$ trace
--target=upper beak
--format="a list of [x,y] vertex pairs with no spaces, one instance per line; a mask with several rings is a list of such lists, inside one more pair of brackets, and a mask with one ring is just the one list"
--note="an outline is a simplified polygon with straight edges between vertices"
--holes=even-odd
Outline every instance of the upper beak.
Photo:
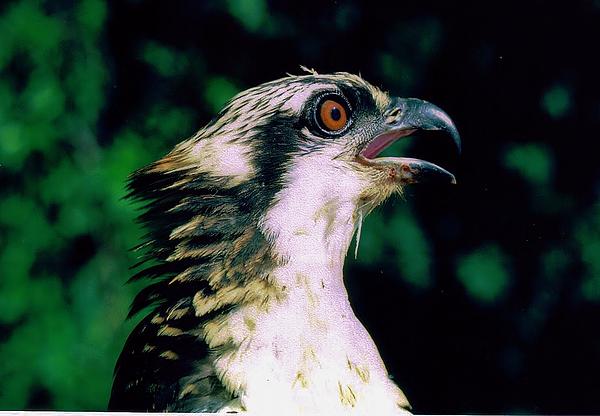
[[383,158],[373,159],[385,148],[398,139],[409,135],[418,130],[442,130],[449,134],[456,146],[459,154],[461,150],[461,143],[460,136],[453,122],[445,112],[435,105],[423,100],[412,98],[394,98],[385,114],[386,128],[384,132],[373,139],[367,145],[359,154],[370,164],[385,165],[392,164],[398,167],[399,174],[398,179],[404,183],[424,182],[434,180],[455,183],[454,175],[442,168],[430,162],[411,158]]
[[[392,100],[391,110],[388,113],[388,122],[393,130],[407,130],[411,129],[430,130],[442,130],[447,132],[453,140],[460,155],[461,147],[461,142],[459,133],[453,122],[445,112],[435,105],[423,100],[412,98],[396,98]],[[393,114],[397,114],[395,118]]]

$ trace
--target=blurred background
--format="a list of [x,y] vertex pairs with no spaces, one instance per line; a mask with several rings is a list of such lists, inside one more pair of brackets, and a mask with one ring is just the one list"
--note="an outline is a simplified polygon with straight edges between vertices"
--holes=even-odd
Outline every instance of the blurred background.
[[254,0],[203,1],[5,0],[0,5],[0,358],[0,409],[105,410],[115,360],[136,319],[124,322],[130,302],[140,285],[125,285],[136,255],[128,250],[141,240],[135,205],[123,198],[126,177],[202,127],[235,92],[300,70],[301,63],[320,72],[353,71],[396,95],[419,97],[438,104],[452,116],[462,134],[464,151],[458,159],[449,140],[408,139],[389,152],[428,158],[457,173],[458,186],[416,186],[366,218],[358,257],[347,260],[347,280],[355,311],[372,334],[391,373],[419,413],[600,413],[600,174],[598,159],[600,116],[598,45],[600,38],[600,1],[410,1],[386,5],[371,1],[280,1]]

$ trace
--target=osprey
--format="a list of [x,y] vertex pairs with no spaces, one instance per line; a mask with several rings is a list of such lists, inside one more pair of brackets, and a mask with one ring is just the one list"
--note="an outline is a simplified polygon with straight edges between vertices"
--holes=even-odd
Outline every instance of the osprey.
[[162,158],[133,174],[129,183],[130,195],[146,203],[141,219],[148,231],[143,260],[147,267],[132,278],[153,279],[134,299],[130,315],[152,308],[129,337],[117,363],[109,408],[115,410],[191,412],[253,412],[257,414],[396,414],[408,412],[410,406],[404,394],[390,378],[374,342],[351,308],[343,280],[343,263],[352,238],[367,213],[406,184],[432,179],[454,183],[453,175],[430,162],[404,157],[376,157],[389,144],[418,130],[445,130],[460,147],[459,135],[449,116],[433,104],[413,98],[393,98],[354,74],[342,73],[323,75],[313,72],[300,76],[288,76],[250,89],[235,96],[208,125]]

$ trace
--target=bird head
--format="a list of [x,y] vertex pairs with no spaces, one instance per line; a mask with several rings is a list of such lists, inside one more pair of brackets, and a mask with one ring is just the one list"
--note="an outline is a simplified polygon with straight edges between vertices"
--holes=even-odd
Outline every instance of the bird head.
[[[276,192],[290,184],[292,169],[313,185],[337,193],[344,199],[371,206],[377,205],[395,191],[401,191],[404,185],[433,180],[455,183],[454,176],[439,166],[423,160],[401,157],[376,157],[387,147],[400,138],[408,136],[417,130],[442,130],[447,132],[460,150],[459,133],[448,115],[435,105],[419,99],[392,97],[355,75],[344,73],[326,75],[310,74],[301,76],[290,76],[249,89],[234,97],[211,123],[189,140],[179,145],[166,157],[153,165],[152,170],[156,172],[180,172],[184,181],[200,176],[220,187],[230,188],[245,184],[254,189],[255,196],[262,202],[271,202]],[[298,165],[302,165],[307,171],[298,172]]]
[[[163,262],[163,269],[144,271],[146,275],[172,274],[174,280],[184,281],[200,275],[213,287],[227,284],[222,272],[198,271],[202,262],[232,275],[266,275],[276,262],[292,258],[307,264],[333,259],[339,270],[353,235],[364,215],[407,184],[435,180],[454,183],[454,176],[439,166],[423,160],[401,157],[377,157],[381,152],[395,141],[418,130],[443,130],[460,149],[459,133],[448,115],[433,104],[418,99],[391,97],[358,76],[346,73],[321,75],[311,72],[300,76],[290,76],[251,88],[234,97],[210,123],[161,159],[135,173],[131,178],[130,187],[133,196],[150,202],[141,218],[150,229],[148,257]],[[145,293],[142,307],[152,302],[152,296]],[[226,265],[220,259],[231,259]]]

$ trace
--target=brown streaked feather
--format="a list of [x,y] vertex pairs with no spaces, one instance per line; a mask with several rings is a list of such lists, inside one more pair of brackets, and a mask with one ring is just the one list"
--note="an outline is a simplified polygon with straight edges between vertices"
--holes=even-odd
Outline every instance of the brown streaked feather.
[[109,409],[118,410],[216,411],[233,398],[221,384],[212,366],[211,351],[207,344],[216,349],[227,348],[228,338],[218,343],[216,337],[208,335],[205,329],[241,302],[251,298],[250,291],[263,289],[247,285],[248,281],[261,280],[274,261],[270,255],[267,241],[256,228],[256,220],[249,215],[248,203],[243,193],[223,187],[221,181],[205,175],[191,175],[184,165],[187,159],[171,152],[167,157],[133,174],[130,183],[130,196],[146,202],[145,211],[139,219],[148,229],[147,242],[143,244],[144,255],[142,262],[150,262],[150,266],[137,273],[132,279],[148,278],[158,279],[139,292],[132,306],[130,316],[145,308],[153,306],[155,311],[139,323],[128,339],[115,369],[115,377]]

